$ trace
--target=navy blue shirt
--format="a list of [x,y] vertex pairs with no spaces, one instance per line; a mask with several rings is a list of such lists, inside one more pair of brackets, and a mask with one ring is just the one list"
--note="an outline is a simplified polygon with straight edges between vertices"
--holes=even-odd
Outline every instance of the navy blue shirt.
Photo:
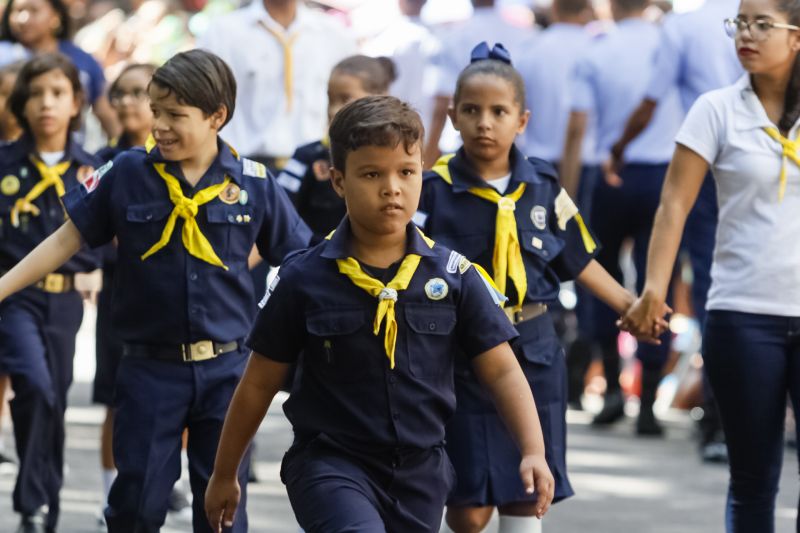
[[[67,194],[64,202],[70,217],[88,244],[95,248],[117,238],[118,261],[114,279],[113,325],[123,341],[149,344],[180,344],[205,340],[224,342],[243,339],[250,328],[255,299],[253,286],[246,261],[254,244],[263,258],[271,264],[279,264],[285,255],[307,245],[310,233],[281,189],[261,164],[237,157],[227,145],[218,140],[219,155],[194,188],[185,182],[179,164],[163,160],[156,147],[149,154],[142,147],[125,151],[96,173],[99,182],[92,192],[81,186]],[[158,175],[153,164],[164,161],[168,172],[179,179],[185,196],[192,197],[195,192],[220,183],[228,176],[241,191],[237,200],[222,199],[223,194],[199,208],[196,218],[198,226],[229,271],[189,255],[181,240],[183,221],[179,217],[168,245],[143,261],[140,257],[159,241],[167,219],[173,209],[164,180]]]
[[[584,269],[597,252],[587,250],[579,227],[567,206],[574,206],[559,183],[556,171],[551,164],[536,158],[527,158],[514,146],[510,155],[511,179],[506,193],[516,190],[520,183],[526,183],[526,191],[516,203],[515,216],[528,285],[525,301],[547,303],[557,300],[560,282],[573,279]],[[452,186],[432,171],[425,174],[419,210],[414,219],[431,238],[461,253],[493,274],[492,264],[495,236],[497,205],[467,192],[471,187],[492,187],[479,177],[466,159],[462,148],[448,163],[452,181]],[[510,279],[507,288],[511,302],[518,302],[514,287]],[[560,218],[557,203],[562,208]]]
[[[39,244],[63,225],[66,219],[64,208],[55,188],[50,187],[32,203],[41,211],[37,217],[30,213],[22,213],[19,217],[19,227],[13,227],[10,218],[11,211],[17,199],[23,198],[40,180],[41,176],[30,158],[36,153],[32,140],[26,136],[19,140],[0,147],[0,269],[8,270],[21,260]],[[63,161],[70,160],[71,164],[67,172],[61,177],[67,191],[80,188],[77,176],[80,167],[97,167],[99,161],[85,151],[75,142],[71,140],[65,150]],[[98,255],[85,247],[56,271],[65,274],[95,270],[99,264]]]
[[330,181],[330,152],[326,143],[318,141],[300,147],[279,174],[277,180],[293,201],[301,218],[306,222],[314,233],[315,242],[320,241],[337,227],[346,213],[345,200],[338,196]]
[[[421,261],[407,289],[399,292],[396,308],[398,328],[394,370],[384,350],[384,329],[374,336],[373,326],[378,300],[338,271],[336,259],[349,257],[350,225],[346,217],[331,239],[288,259],[280,270],[278,282],[271,287],[247,343],[256,352],[278,362],[294,363],[302,351],[300,375],[284,408],[299,441],[323,434],[349,449],[375,454],[394,449],[423,449],[443,443],[445,424],[455,410],[454,367],[455,353],[472,358],[518,335],[496,303],[478,272],[456,254],[436,243],[431,249],[411,223],[408,228],[407,253],[421,255]],[[398,265],[385,271],[382,282],[389,283]]]
[[[124,151],[132,148],[132,144],[124,134],[117,139],[111,142],[106,146],[100,149],[95,153],[95,157],[105,163],[113,160],[118,155]],[[109,243],[99,248],[99,253],[101,257],[103,270],[109,271],[115,269],[117,256],[116,251],[116,245],[113,243]]]

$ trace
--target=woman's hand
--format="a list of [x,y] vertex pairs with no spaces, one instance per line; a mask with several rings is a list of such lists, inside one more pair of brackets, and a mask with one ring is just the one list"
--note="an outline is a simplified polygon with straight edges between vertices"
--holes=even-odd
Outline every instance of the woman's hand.
[[215,533],[221,533],[223,528],[231,528],[234,522],[235,514],[237,508],[240,500],[241,492],[238,481],[235,477],[227,479],[218,478],[216,474],[213,474],[209,481],[206,491],[205,498],[205,509],[208,521]]
[[629,332],[640,340],[654,344],[660,344],[659,337],[668,329],[669,324],[664,317],[673,311],[663,300],[654,296],[650,292],[646,292],[634,302],[621,319],[617,321],[617,325],[621,330]]

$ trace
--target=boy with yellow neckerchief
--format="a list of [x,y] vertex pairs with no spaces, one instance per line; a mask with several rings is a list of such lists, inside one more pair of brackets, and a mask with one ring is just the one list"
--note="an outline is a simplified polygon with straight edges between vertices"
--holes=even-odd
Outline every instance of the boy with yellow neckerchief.
[[541,430],[531,392],[507,342],[516,336],[488,283],[464,257],[431,241],[410,222],[419,201],[422,179],[421,142],[424,134],[420,118],[409,106],[390,96],[368,96],[346,105],[333,119],[330,130],[334,188],[347,204],[348,214],[328,240],[285,261],[278,282],[270,288],[247,344],[255,350],[229,409],[206,499],[206,512],[216,531],[238,524],[239,489],[235,475],[246,449],[291,364],[303,353],[300,376],[283,408],[293,425],[296,440],[282,462],[281,476],[300,526],[307,531],[437,531],[445,501],[454,480],[452,467],[444,450],[444,424],[454,411],[453,366],[457,346],[488,389],[522,452],[519,474],[529,493],[538,492],[537,513],[544,515],[552,497],[553,479],[545,464]]
[[[124,345],[115,391],[114,458],[119,472],[111,489],[105,514],[109,532],[156,532],[164,523],[169,493],[180,472],[181,433],[189,429],[188,453],[191,484],[194,495],[194,532],[210,531],[201,508],[225,412],[249,354],[242,343],[251,323],[255,300],[247,262],[254,243],[265,260],[277,265],[287,253],[305,247],[311,234],[263,165],[242,158],[217,136],[234,112],[236,83],[226,63],[208,52],[195,50],[174,56],[154,74],[148,89],[154,117],[153,137],[146,147],[128,150],[96,171],[81,186],[63,198],[70,220],[0,280],[0,299],[40,278],[74,255],[83,240],[95,248],[117,238],[118,258],[112,307],[113,324]],[[245,516],[233,531],[247,531]],[[245,467],[239,473],[246,480]]]

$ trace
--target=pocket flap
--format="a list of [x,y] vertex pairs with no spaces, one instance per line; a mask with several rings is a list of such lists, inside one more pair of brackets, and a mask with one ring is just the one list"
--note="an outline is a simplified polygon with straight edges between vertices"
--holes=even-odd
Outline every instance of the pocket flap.
[[541,232],[526,230],[519,233],[522,248],[526,251],[540,257],[546,262],[552,261],[562,250],[564,246],[563,241],[550,233],[545,231]]
[[307,315],[306,320],[308,332],[319,337],[328,337],[338,335],[346,335],[354,333],[366,323],[365,311],[361,309],[355,309],[353,310],[325,310],[313,312]]
[[206,208],[206,216],[209,223],[216,224],[247,224],[251,222],[253,213],[252,209],[238,205],[208,205]]
[[514,342],[524,359],[529,362],[547,366],[551,365],[556,354],[561,349],[560,342],[556,333],[552,320],[545,316],[520,323],[516,327],[520,335]]
[[126,220],[129,222],[143,223],[163,220],[170,214],[174,207],[172,203],[158,202],[145,204],[129,205],[126,212]]
[[404,312],[406,321],[411,330],[419,334],[446,335],[452,333],[456,323],[456,316],[455,307],[448,305],[426,305],[404,304]]

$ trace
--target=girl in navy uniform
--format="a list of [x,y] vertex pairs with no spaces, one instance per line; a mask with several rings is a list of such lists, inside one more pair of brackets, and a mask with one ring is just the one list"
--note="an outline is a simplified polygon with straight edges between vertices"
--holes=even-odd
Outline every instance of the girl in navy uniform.
[[[291,159],[278,176],[277,180],[284,188],[292,199],[301,217],[309,226],[314,233],[314,241],[318,242],[337,226],[345,214],[345,203],[336,193],[330,184],[330,155],[328,138],[298,148]],[[356,55],[344,59],[333,68],[328,83],[328,118],[330,123],[337,111],[351,101],[370,95],[387,95],[392,82],[396,79],[395,64],[389,59],[384,57],[374,58],[362,55]]]
[[[0,300],[69,260],[84,241],[96,248],[117,239],[117,254],[111,315],[114,329],[124,344],[114,392],[114,458],[118,473],[111,489],[105,515],[109,532],[156,532],[164,524],[169,493],[180,474],[181,436],[185,427],[189,432],[188,447],[190,482],[194,497],[194,532],[209,532],[201,507],[226,409],[249,354],[242,344],[251,324],[255,298],[246,263],[254,243],[267,262],[277,265],[287,253],[305,247],[311,234],[264,165],[242,158],[217,135],[234,112],[236,83],[228,66],[220,58],[200,49],[178,54],[156,71],[147,89],[154,117],[153,136],[146,147],[127,150],[99,169],[63,199],[71,219],[0,280]],[[244,515],[234,531],[247,531],[247,521]],[[244,484],[247,469],[240,470]]]
[[[96,349],[96,369],[93,391],[93,401],[106,406],[106,416],[101,429],[101,459],[104,501],[105,505],[111,484],[116,474],[112,450],[113,407],[113,392],[117,371],[122,355],[122,343],[111,327],[112,291],[116,261],[116,246],[112,243],[101,247],[103,278],[103,288],[97,297]],[[131,64],[124,69],[109,88],[109,98],[122,128],[122,134],[95,154],[104,163],[111,161],[122,152],[136,146],[143,146],[151,132],[153,124],[153,115],[150,109],[147,87],[156,67],[149,64]]]
[[[514,145],[515,136],[523,132],[528,122],[523,82],[502,45],[490,49],[484,41],[472,51],[472,63],[459,75],[451,117],[465,144],[455,155],[442,157],[425,179],[419,211],[414,218],[433,238],[462,253],[491,273],[497,286],[510,298],[505,311],[521,336],[511,344],[534,392],[545,439],[548,464],[556,479],[555,502],[573,495],[566,471],[566,372],[564,356],[546,306],[556,301],[560,282],[575,278],[620,314],[631,304],[634,298],[592,259],[598,247],[572,200],[560,186],[554,167],[543,160],[525,157]],[[500,532],[532,532],[542,527],[535,517],[534,499],[520,482],[516,471],[519,455],[507,430],[468,365],[456,365],[456,388],[458,408],[447,429],[447,449],[456,469],[458,483],[448,502],[447,524],[458,533],[483,530],[496,506],[500,510]]]
[[[97,269],[97,255],[77,247],[68,260],[36,272],[24,286],[29,287],[0,302],[0,372],[10,375],[15,398],[10,404],[20,465],[13,496],[14,510],[22,515],[22,531],[51,531],[55,529],[59,513],[59,494],[63,479],[64,440],[65,436],[64,416],[68,389],[71,383],[75,340],[83,315],[82,299],[74,287],[74,274]],[[67,57],[58,54],[45,54],[32,59],[22,69],[7,103],[24,132],[20,139],[0,148],[0,274],[9,271],[33,249],[57,230],[66,220],[61,198],[66,191],[78,188],[79,180],[91,173],[97,161],[70,139],[70,132],[77,128],[83,95],[78,72]]]
[[228,412],[213,475],[206,497],[206,513],[216,532],[241,520],[235,513],[241,501],[235,475],[246,449],[290,367],[302,350],[302,371],[284,408],[296,434],[294,444],[283,459],[281,474],[299,524],[307,532],[437,532],[445,500],[454,481],[452,467],[443,448],[445,423],[455,408],[453,365],[456,345],[494,399],[523,455],[515,467],[528,494],[538,491],[537,514],[543,516],[552,497],[552,478],[545,463],[542,436],[531,391],[507,342],[516,336],[488,283],[464,257],[430,240],[410,222],[418,203],[422,179],[421,141],[424,133],[420,118],[408,105],[388,96],[371,96],[350,103],[335,116],[330,128],[334,188],[347,204],[348,214],[328,240],[285,261],[278,281],[271,286],[247,343],[255,350]]

